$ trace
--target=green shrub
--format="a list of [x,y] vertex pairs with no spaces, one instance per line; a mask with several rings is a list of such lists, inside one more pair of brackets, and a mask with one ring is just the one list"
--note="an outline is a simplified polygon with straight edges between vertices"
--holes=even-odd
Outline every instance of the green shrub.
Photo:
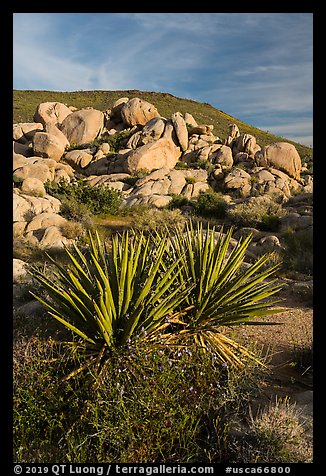
[[41,261],[44,257],[44,253],[42,249],[38,246],[29,242],[26,238],[21,235],[17,236],[14,236],[13,241],[13,258],[20,259],[24,261],[30,262]]
[[146,169],[140,169],[134,174],[129,177],[122,179],[123,182],[132,186],[134,186],[138,180],[139,180],[145,177],[150,174],[150,171]]
[[139,177],[135,176],[131,176],[129,177],[124,178],[123,177],[122,182],[131,186],[134,186],[139,179]]
[[69,239],[77,239],[81,237],[84,233],[85,229],[79,221],[67,221],[67,222],[60,226],[60,230],[63,236]]
[[203,169],[207,171],[208,175],[214,170],[214,165],[208,160],[203,159],[193,164],[193,167],[196,168]]
[[133,223],[133,228],[138,229],[146,233],[154,231],[164,233],[167,229],[172,233],[176,228],[183,229],[186,222],[186,218],[184,217],[179,209],[155,209],[147,207],[147,208],[140,211],[140,213],[134,214]]
[[102,214],[109,214],[116,215],[119,213],[122,200],[120,192],[105,186],[100,186],[94,187],[89,185],[82,179],[78,179],[78,180],[69,184],[65,181],[46,183],[45,187],[48,194],[52,195],[61,200],[67,199],[65,200],[73,201],[77,204],[85,205],[90,213],[95,215]]
[[113,462],[141,463],[150,462],[221,462],[225,457],[229,429],[232,417],[240,412],[250,396],[257,391],[257,379],[261,374],[255,365],[248,366],[244,372],[234,371],[220,364],[214,355],[200,352],[194,347],[186,349],[152,348],[136,343],[113,353],[95,386],[92,376],[98,373],[95,361],[89,368],[89,372],[65,379],[66,374],[81,364],[87,348],[64,345],[53,340],[33,339],[18,342],[14,347],[13,449],[15,462],[51,463],[62,462],[94,463]]
[[87,227],[91,226],[92,222],[92,214],[89,209],[87,205],[83,203],[81,203],[74,197],[66,198],[68,197],[62,197],[61,204],[60,213],[65,219],[80,223]]
[[172,200],[169,205],[169,208],[173,208],[171,209],[177,208],[181,208],[185,206],[194,206],[194,203],[182,195],[180,194],[172,194]]
[[87,149],[93,147],[99,147],[103,143],[108,143],[112,152],[109,154],[114,154],[124,147],[131,135],[130,130],[125,130],[112,135],[104,135],[93,140],[92,142],[85,144],[74,145],[67,147],[67,151]]
[[262,216],[261,221],[259,225],[259,228],[264,231],[271,231],[276,232],[279,230],[281,222],[279,217],[280,216],[267,214]]
[[228,216],[235,225],[243,227],[253,227],[261,229],[267,226],[278,226],[278,218],[285,215],[286,213],[282,207],[282,205],[271,199],[261,196],[263,197],[257,197],[238,204],[233,207],[228,209]]
[[84,185],[76,190],[75,195],[77,200],[81,203],[86,204],[92,214],[96,215],[103,214],[107,214],[118,215],[122,201],[120,192],[111,188],[104,186],[99,186],[95,187]]
[[186,177],[185,178],[186,184],[195,184],[197,181],[198,180],[194,177],[188,176]]
[[[102,141],[109,143],[109,144],[111,148],[114,152],[118,152],[120,149],[124,148],[129,138],[131,137],[132,133],[128,130],[123,130],[123,131],[115,133],[115,134],[107,137],[106,135]],[[96,145],[100,145],[101,141],[98,141],[100,142]]]
[[174,168],[177,170],[184,170],[189,168],[189,165],[187,163],[180,161],[178,161],[175,166]]
[[13,180],[14,186],[20,188],[22,184],[24,179],[22,177],[16,176],[18,175],[13,174]]
[[204,192],[199,195],[195,204],[195,214],[206,217],[223,218],[226,216],[227,204],[223,197],[222,193],[218,193],[212,191]]
[[284,259],[286,267],[291,270],[311,275],[313,274],[313,233],[311,229],[297,230],[288,229],[282,236],[285,246],[284,255]]

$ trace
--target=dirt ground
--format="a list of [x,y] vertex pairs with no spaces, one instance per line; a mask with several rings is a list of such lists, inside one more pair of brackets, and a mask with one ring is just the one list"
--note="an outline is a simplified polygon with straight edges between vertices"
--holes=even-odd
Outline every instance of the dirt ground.
[[309,364],[305,369],[304,362],[298,362],[302,359],[304,350],[312,348],[313,332],[313,308],[304,304],[299,296],[293,295],[290,289],[279,293],[279,297],[283,300],[276,307],[284,309],[284,311],[265,318],[263,321],[277,323],[280,325],[262,326],[248,326],[245,331],[246,335],[252,340],[264,345],[264,348],[270,352],[270,363],[273,374],[275,378],[282,385],[291,384],[291,388],[297,386],[312,389],[312,369]]
[[262,346],[269,356],[270,375],[268,380],[262,384],[262,394],[257,397],[253,397],[249,403],[253,416],[271,404],[275,404],[276,399],[283,399],[288,396],[291,403],[295,403],[300,415],[300,419],[311,442],[313,435],[313,374],[312,361],[313,335],[313,310],[312,305],[306,305],[303,301],[302,296],[293,293],[291,285],[278,294],[283,300],[277,305],[285,311],[265,318],[265,321],[281,323],[280,325],[262,326],[249,326],[244,330],[249,341],[255,341]]

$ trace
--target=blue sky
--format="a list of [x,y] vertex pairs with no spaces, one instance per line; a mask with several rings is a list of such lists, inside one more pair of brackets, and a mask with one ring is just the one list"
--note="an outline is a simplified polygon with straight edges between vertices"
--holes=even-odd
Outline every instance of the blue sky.
[[167,92],[180,97],[208,103],[248,124],[306,145],[313,145],[312,107],[313,83],[313,17],[312,13],[14,13],[13,55],[13,89],[26,89],[62,91],[95,90],[121,90],[136,89],[147,91]]

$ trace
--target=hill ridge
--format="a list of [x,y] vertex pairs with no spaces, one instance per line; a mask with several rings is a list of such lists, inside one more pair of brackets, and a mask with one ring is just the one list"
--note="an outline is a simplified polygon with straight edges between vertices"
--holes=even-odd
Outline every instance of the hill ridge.
[[26,122],[32,122],[37,105],[42,102],[53,101],[62,102],[79,109],[90,106],[103,111],[111,108],[114,102],[122,96],[128,96],[130,99],[134,97],[139,97],[155,105],[162,116],[168,117],[173,113],[178,110],[182,113],[188,112],[196,118],[200,118],[200,123],[214,124],[214,134],[222,138],[228,137],[228,126],[230,122],[236,123],[242,133],[247,133],[255,136],[259,145],[262,146],[275,142],[288,142],[294,145],[297,149],[302,161],[308,163],[309,169],[312,162],[313,149],[281,136],[277,136],[250,125],[231,115],[223,111],[218,109],[210,104],[197,101],[187,98],[180,98],[168,92],[142,91],[137,89],[131,90],[110,90],[68,91],[62,92],[58,91],[38,90],[13,90],[13,123]]

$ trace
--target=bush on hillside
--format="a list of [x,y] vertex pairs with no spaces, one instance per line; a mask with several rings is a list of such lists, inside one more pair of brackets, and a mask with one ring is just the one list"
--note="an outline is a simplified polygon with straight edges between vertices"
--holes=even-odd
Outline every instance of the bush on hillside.
[[61,200],[65,200],[74,201],[78,204],[86,206],[89,212],[94,215],[107,214],[117,215],[120,211],[120,207],[122,203],[121,193],[104,185],[95,187],[88,185],[83,179],[79,179],[69,184],[63,180],[57,183],[55,182],[47,182],[45,186],[47,193]]
[[226,216],[227,204],[223,197],[223,194],[212,191],[208,191],[199,195],[195,204],[195,212],[196,214],[204,217],[223,218]]
[[271,199],[263,197],[254,197],[262,199],[258,200],[251,200],[236,204],[233,208],[229,208],[227,214],[231,221],[236,225],[242,227],[252,227],[264,230],[276,231],[279,225],[279,218],[287,213],[282,207],[282,205]]

